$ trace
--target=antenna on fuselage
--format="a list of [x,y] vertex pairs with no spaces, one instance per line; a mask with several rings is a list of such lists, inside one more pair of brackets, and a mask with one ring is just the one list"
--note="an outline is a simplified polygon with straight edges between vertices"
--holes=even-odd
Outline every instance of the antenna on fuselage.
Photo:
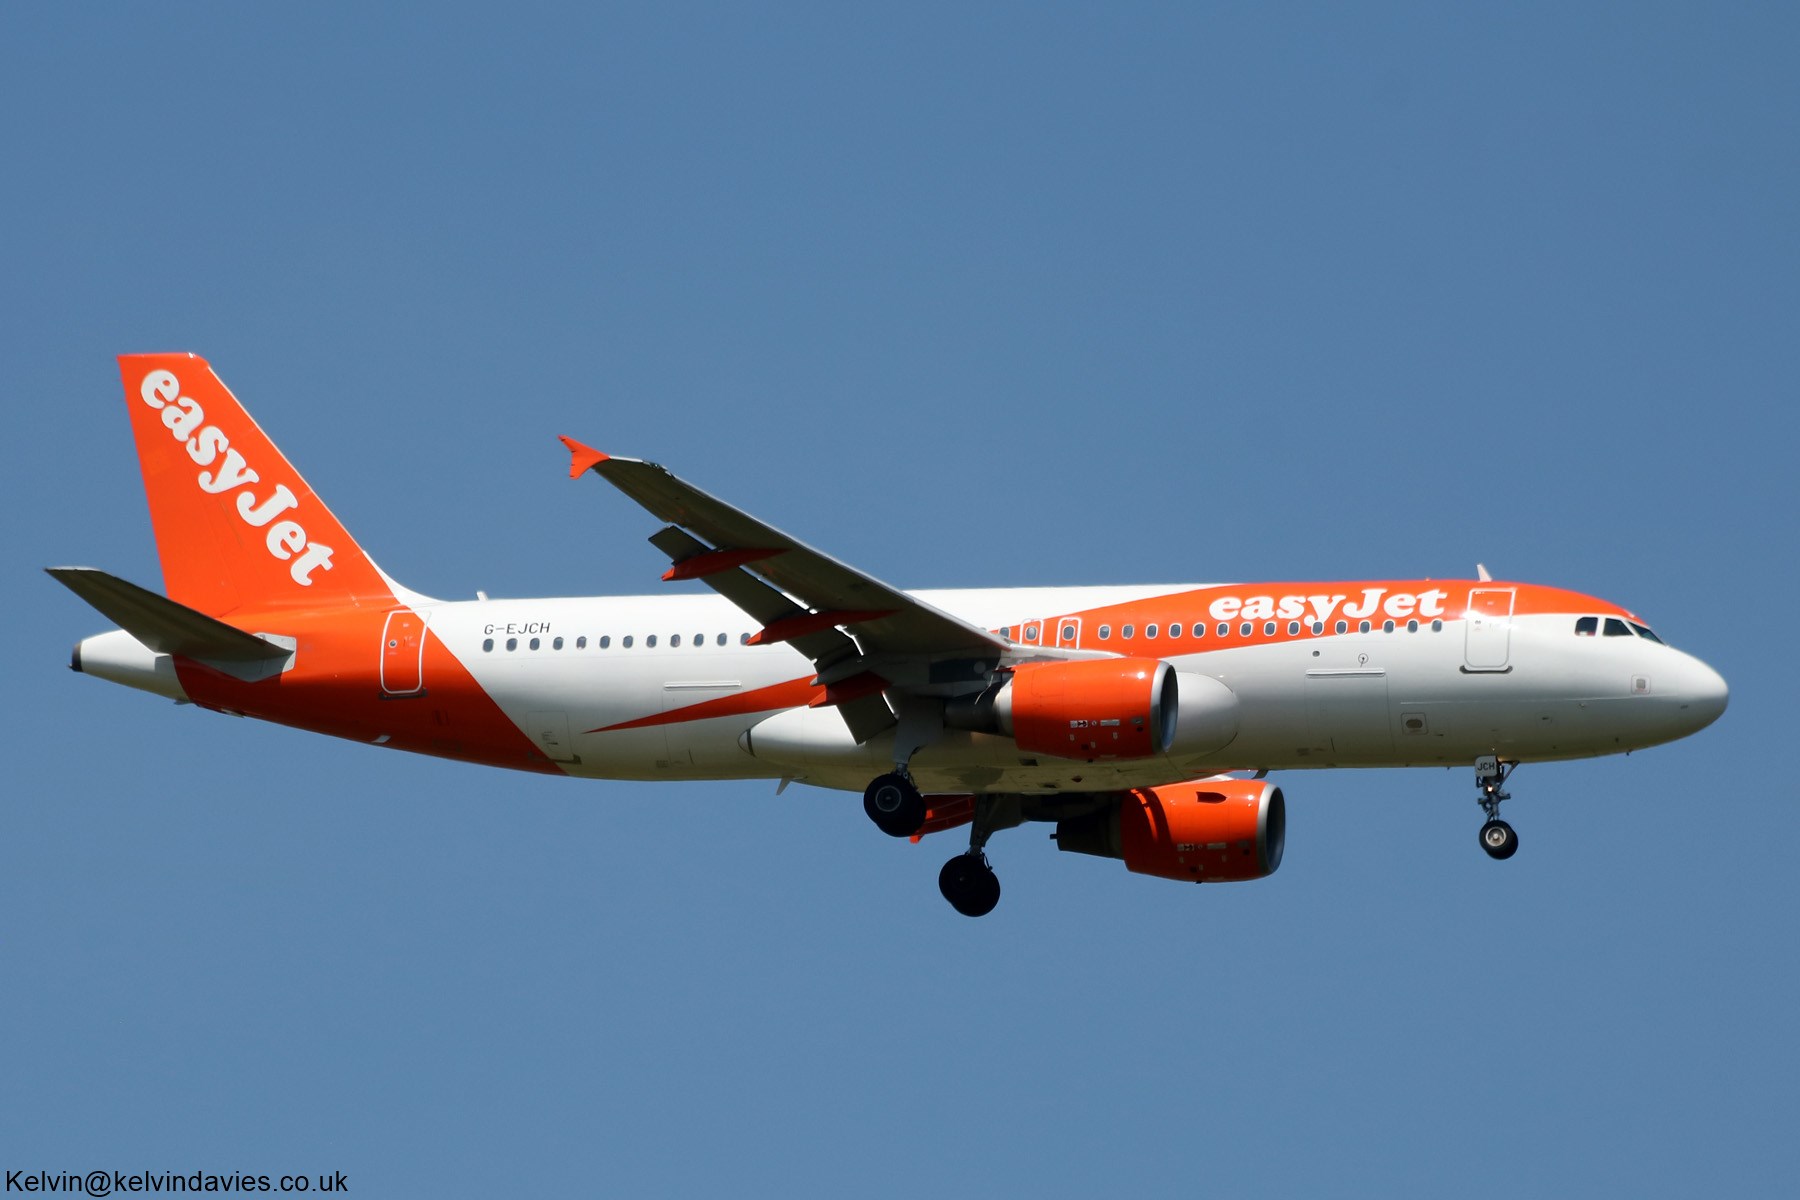
[[1479,581],[1486,582],[1492,581],[1492,576],[1484,564],[1477,562],[1477,576]]

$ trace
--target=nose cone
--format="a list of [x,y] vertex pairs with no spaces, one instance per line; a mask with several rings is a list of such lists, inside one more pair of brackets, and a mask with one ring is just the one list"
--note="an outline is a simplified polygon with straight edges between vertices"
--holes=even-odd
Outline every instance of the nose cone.
[[1694,731],[1704,728],[1718,719],[1728,705],[1729,689],[1725,680],[1707,664],[1690,656],[1683,672],[1681,687],[1683,707]]

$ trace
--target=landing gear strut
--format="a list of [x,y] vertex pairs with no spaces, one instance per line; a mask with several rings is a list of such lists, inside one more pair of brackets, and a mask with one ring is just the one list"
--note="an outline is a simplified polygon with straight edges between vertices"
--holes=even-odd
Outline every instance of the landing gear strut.
[[922,795],[906,774],[895,772],[879,776],[865,788],[864,802],[866,815],[885,833],[896,838],[910,837],[919,831],[924,822],[927,809]]
[[1487,818],[1480,831],[1480,842],[1485,852],[1494,860],[1504,860],[1514,856],[1518,847],[1518,836],[1511,826],[1499,817],[1500,803],[1511,797],[1502,787],[1518,763],[1501,763],[1495,756],[1482,756],[1475,761],[1476,782],[1480,792],[1478,800]]
[[991,835],[999,829],[1015,827],[1023,822],[1022,806],[1017,796],[982,795],[977,797],[971,825],[969,850],[945,862],[939,877],[940,892],[956,911],[968,917],[981,917],[992,911],[1000,898],[1000,884],[985,855],[984,848]]
[[894,770],[876,778],[866,787],[864,797],[865,812],[875,825],[890,836],[898,838],[910,837],[918,833],[926,818],[927,806],[908,769],[911,757],[943,732],[942,703],[913,697],[902,697],[898,703],[894,750]]

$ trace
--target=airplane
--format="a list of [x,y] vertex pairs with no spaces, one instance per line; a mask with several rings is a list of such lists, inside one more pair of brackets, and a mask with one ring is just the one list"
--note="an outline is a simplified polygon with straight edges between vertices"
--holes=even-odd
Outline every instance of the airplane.
[[1287,806],[1269,772],[1330,768],[1474,765],[1482,848],[1497,861],[1514,855],[1519,837],[1499,813],[1517,765],[1624,753],[1687,736],[1714,722],[1728,706],[1727,682],[1701,660],[1665,644],[1633,611],[1573,590],[1478,578],[904,591],[826,555],[646,461],[610,455],[564,436],[572,479],[594,473],[638,504],[661,526],[647,539],[670,560],[664,581],[699,580],[712,594],[442,601],[408,590],[377,567],[200,356],[136,353],[118,358],[167,595],[88,567],[46,569],[119,628],[77,642],[72,669],[184,703],[394,749],[546,774],[633,781],[767,779],[863,792],[865,814],[884,835],[912,840],[968,824],[968,848],[944,863],[939,890],[958,913],[978,918],[997,906],[1001,886],[985,852],[992,834],[1030,822],[1052,823],[1058,850],[1117,859],[1131,872],[1190,882],[1246,881],[1272,875],[1284,856]]

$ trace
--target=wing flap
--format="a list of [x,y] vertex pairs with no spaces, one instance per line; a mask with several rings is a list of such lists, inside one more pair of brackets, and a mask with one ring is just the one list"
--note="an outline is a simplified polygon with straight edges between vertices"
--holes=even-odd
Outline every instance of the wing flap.
[[[703,583],[730,601],[766,629],[808,615],[808,610],[777,590],[740,567],[694,575]],[[858,649],[850,637],[835,628],[827,628],[790,640],[794,647],[821,668],[854,655]],[[722,553],[675,526],[668,526],[647,540],[668,555],[677,566]]]

